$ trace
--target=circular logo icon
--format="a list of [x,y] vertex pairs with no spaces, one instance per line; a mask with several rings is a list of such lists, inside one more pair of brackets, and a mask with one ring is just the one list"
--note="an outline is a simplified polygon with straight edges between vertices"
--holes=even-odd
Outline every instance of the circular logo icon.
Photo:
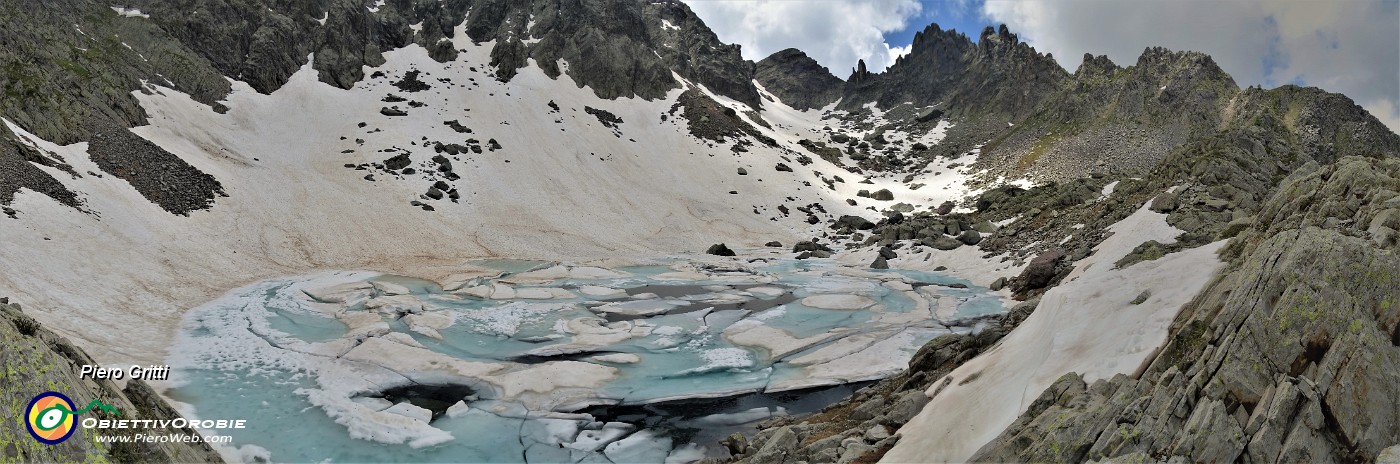
[[26,427],[31,435],[38,441],[50,445],[63,442],[73,434],[76,428],[74,415],[75,405],[70,399],[61,393],[53,392],[46,392],[37,396],[30,402],[26,412]]

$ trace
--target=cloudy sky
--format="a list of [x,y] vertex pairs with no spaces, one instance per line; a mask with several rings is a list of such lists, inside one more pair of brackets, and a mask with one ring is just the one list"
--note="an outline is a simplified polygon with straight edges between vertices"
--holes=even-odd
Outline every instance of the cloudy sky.
[[1289,83],[1314,86],[1346,94],[1392,128],[1400,133],[1400,0],[821,0],[686,0],[723,41],[742,45],[744,57],[755,61],[784,48],[800,48],[844,79],[860,58],[873,70],[882,70],[908,50],[913,34],[931,22],[966,33],[974,40],[983,26],[1004,23],[1039,51],[1052,53],[1069,72],[1078,67],[1083,54],[1107,55],[1120,66],[1132,65],[1145,47],[1158,45],[1177,50],[1195,50],[1209,53],[1242,86],[1259,84],[1268,88]]

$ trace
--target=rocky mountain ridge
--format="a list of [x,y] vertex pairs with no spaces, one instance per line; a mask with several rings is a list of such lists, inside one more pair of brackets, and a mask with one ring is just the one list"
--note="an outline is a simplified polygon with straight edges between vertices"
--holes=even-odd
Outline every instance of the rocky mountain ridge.
[[[6,31],[17,43],[34,43],[39,35],[61,34],[51,47],[21,47],[11,63],[48,63],[21,71],[13,65],[1,82],[10,101],[3,116],[48,140],[65,143],[93,138],[93,127],[137,125],[145,117],[126,92],[145,90],[143,82],[159,79],[213,107],[230,89],[220,74],[240,80],[265,93],[277,89],[310,57],[322,81],[345,89],[364,79],[363,68],[383,64],[382,52],[412,44],[423,46],[435,60],[449,61],[458,54],[448,40],[461,32],[477,42],[491,42],[495,78],[509,81],[522,66],[538,66],[553,78],[564,73],[602,98],[633,96],[654,99],[679,86],[672,73],[754,108],[762,108],[755,80],[798,110],[836,102],[853,117],[868,115],[867,102],[905,118],[954,121],[946,139],[935,147],[909,151],[911,170],[940,157],[980,150],[979,166],[1007,178],[1028,175],[1047,180],[1072,179],[1087,164],[1093,171],[1140,175],[1174,147],[1221,129],[1228,119],[1252,119],[1262,101],[1242,94],[1232,80],[1205,54],[1148,48],[1133,67],[1120,68],[1104,57],[1088,57],[1074,75],[1064,72],[1051,56],[1038,53],[1005,27],[983,29],[975,42],[963,34],[931,25],[914,36],[911,52],[882,73],[869,73],[861,63],[844,82],[796,50],[785,50],[755,64],[743,60],[734,46],[723,44],[683,3],[610,1],[562,2],[454,1],[420,5],[408,0],[367,3],[353,0],[287,3],[269,0],[160,2],[138,1],[122,5],[143,13],[131,16],[91,2],[72,0],[29,26]],[[1396,146],[1394,135],[1341,96],[1311,91],[1283,93],[1272,106],[1285,105],[1295,132],[1321,139],[1308,146]],[[180,173],[166,189],[188,196],[216,197],[220,188],[155,146],[112,155],[129,161],[112,166],[149,162],[173,165]],[[65,197],[45,176],[17,166],[4,191],[24,187]],[[75,75],[103,75],[105,99],[90,99],[90,84],[52,86]],[[1298,110],[1316,100],[1331,112],[1347,112],[1352,129]],[[213,203],[176,205],[153,199],[178,215]],[[5,162],[34,158],[14,149],[6,149]],[[93,24],[69,24],[65,17],[83,17]],[[76,60],[52,54],[80,52]]]

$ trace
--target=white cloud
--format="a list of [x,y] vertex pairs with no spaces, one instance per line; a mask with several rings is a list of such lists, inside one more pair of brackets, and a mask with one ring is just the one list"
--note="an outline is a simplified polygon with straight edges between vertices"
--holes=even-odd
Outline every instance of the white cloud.
[[1296,82],[1346,94],[1373,113],[1394,131],[1400,132],[1400,56],[1396,47],[1400,40],[1400,3],[1393,0],[1350,0],[1342,2],[1323,2],[1308,0],[1257,0],[1182,2],[1168,1],[1054,0],[987,0],[982,9],[985,16],[1007,25],[1040,51],[1053,53],[1061,64],[1072,72],[1084,53],[1105,54],[1121,65],[1132,65],[1145,47],[1158,45],[1177,50],[1194,50],[1208,53],[1242,85],[1260,84],[1270,86]]
[[1382,99],[1359,103],[1367,110],[1394,131],[1400,134],[1400,105],[1398,105],[1392,100]]
[[908,54],[912,49],[912,44],[901,47],[890,47],[886,44],[888,51],[888,63],[893,64],[901,57]]
[[868,69],[874,72],[881,71],[894,62],[900,48],[892,48],[883,40],[883,33],[906,28],[909,20],[922,10],[918,0],[830,0],[814,2],[769,0],[687,0],[688,4],[724,42],[741,44],[743,58],[757,61],[785,48],[799,48],[843,80],[860,58],[864,59]]

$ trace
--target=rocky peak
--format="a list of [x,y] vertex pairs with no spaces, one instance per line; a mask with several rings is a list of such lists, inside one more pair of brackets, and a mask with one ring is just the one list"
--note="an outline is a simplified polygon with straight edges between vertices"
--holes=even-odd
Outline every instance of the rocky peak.
[[840,79],[831,74],[829,70],[798,49],[790,48],[775,53],[755,64],[754,77],[770,92],[779,98],[786,104],[800,110],[819,108],[837,100],[843,83]]
[[1229,86],[1238,88],[1231,76],[1218,66],[1210,56],[1200,52],[1190,51],[1172,51],[1162,47],[1147,47],[1140,56],[1134,67],[1142,76],[1157,76],[1165,78],[1184,78],[1196,81],[1228,82]]
[[916,34],[910,53],[881,74],[862,74],[858,67],[847,82],[842,106],[852,109],[874,100],[882,107],[891,107],[907,101],[921,106],[943,103],[950,112],[984,113],[990,111],[1024,115],[1046,95],[1053,92],[1068,75],[1050,56],[1041,54],[1019,40],[1008,28],[988,28],[983,31],[980,43],[975,44],[964,34],[931,25]]
[[1105,55],[1100,55],[1096,56],[1085,52],[1081,63],[1075,72],[1075,77],[1079,79],[1106,77],[1110,77],[1121,68],[1114,63]]
[[916,32],[910,52],[907,56],[934,54],[944,55],[942,61],[947,61],[952,55],[960,55],[973,47],[973,43],[965,34],[952,30],[943,30],[936,23],[928,25],[923,31]]
[[984,28],[979,38],[979,44],[986,46],[990,46],[1000,44],[1014,45],[1019,43],[1018,36],[1010,32],[1008,27],[1003,23],[996,28],[989,26]]
[[856,67],[853,68],[850,77],[846,80],[849,82],[860,83],[868,79],[873,74],[868,71],[863,59],[859,59]]

